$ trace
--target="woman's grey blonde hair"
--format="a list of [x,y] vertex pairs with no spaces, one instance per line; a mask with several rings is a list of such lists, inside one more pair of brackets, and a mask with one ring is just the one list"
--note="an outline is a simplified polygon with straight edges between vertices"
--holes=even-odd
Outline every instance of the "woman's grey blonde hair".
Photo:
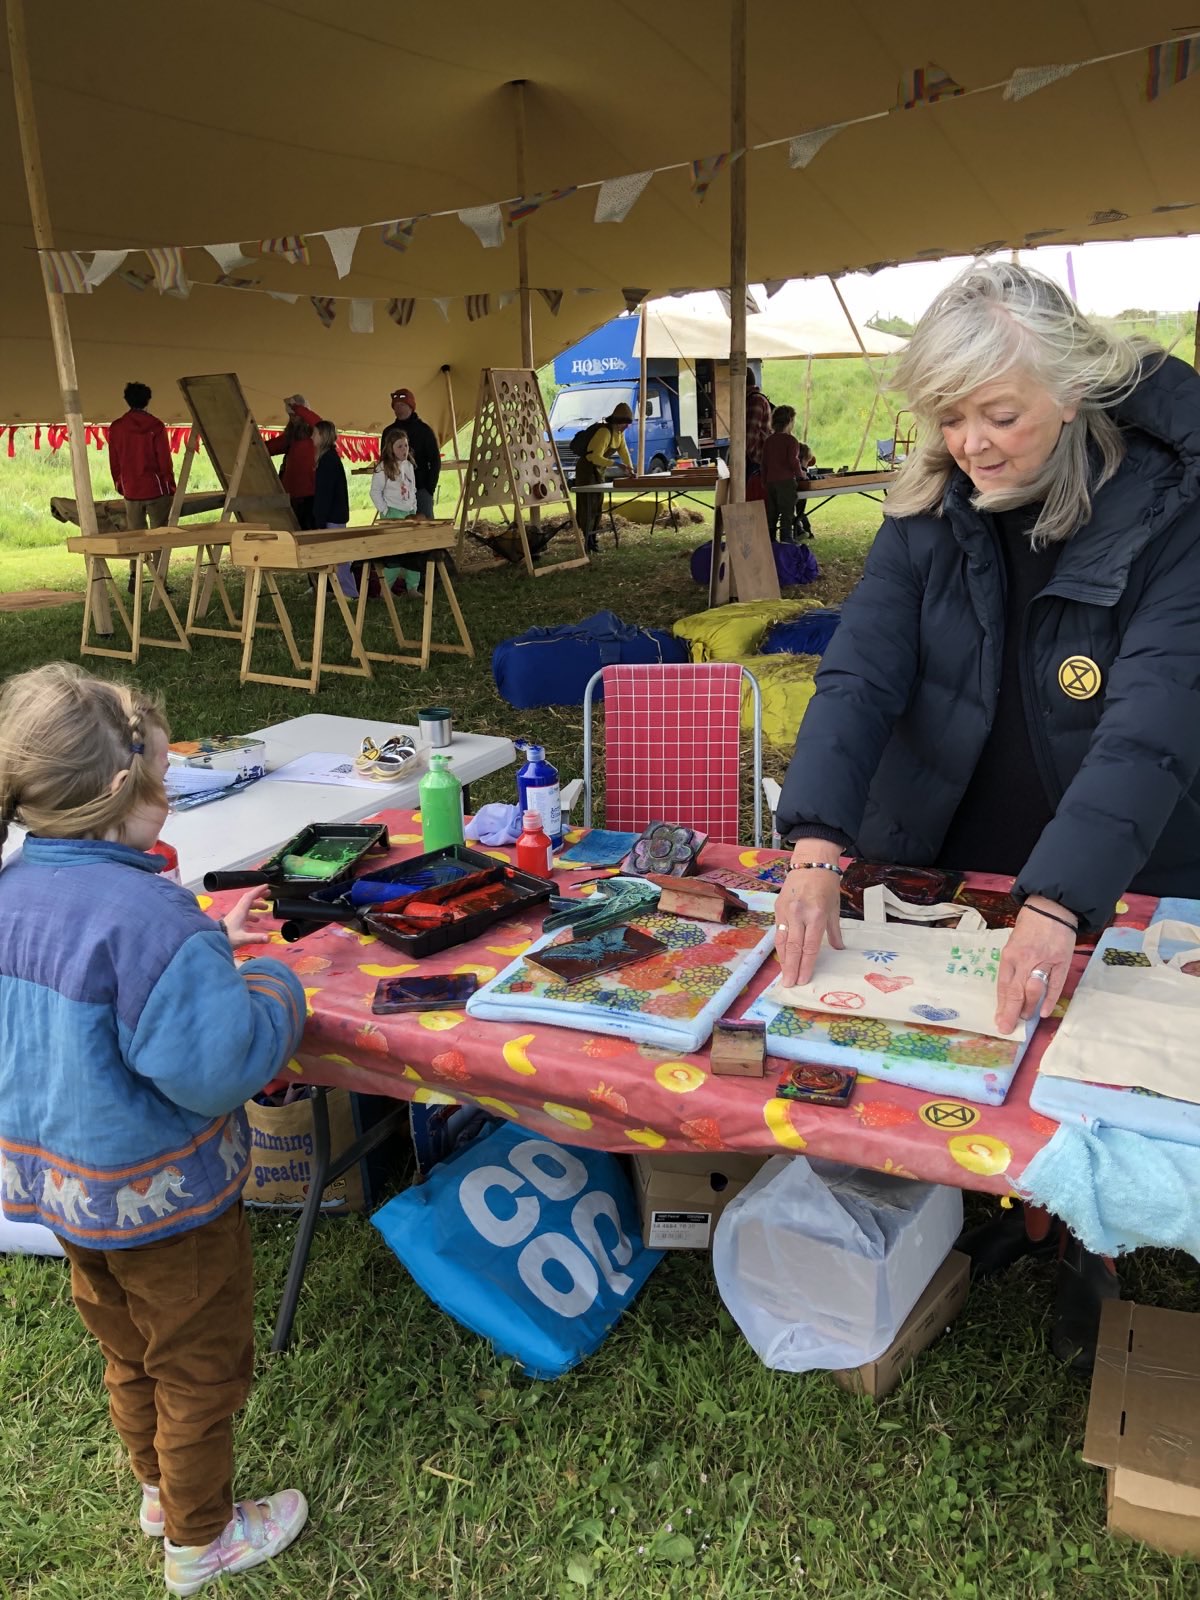
[[[0,847],[14,819],[36,835],[59,838],[100,838],[117,835],[131,812],[144,803],[167,804],[162,772],[147,744],[151,730],[170,736],[161,703],[129,685],[97,679],[68,663],[53,663],[10,678],[0,694]],[[122,772],[128,774],[114,789],[113,780]]]
[[920,319],[892,377],[919,422],[918,439],[886,501],[891,517],[941,511],[944,491],[956,467],[939,431],[945,411],[981,386],[1017,370],[1045,388],[1060,405],[1078,407],[1074,420],[1063,425],[1058,441],[1035,480],[1024,486],[975,493],[973,504],[993,512],[1041,502],[1043,508],[1030,535],[1037,544],[1067,540],[1090,519],[1093,493],[1115,473],[1124,455],[1124,444],[1112,410],[1136,387],[1156,346],[1114,335],[1085,316],[1066,292],[1040,272],[1006,261],[975,262],[942,291]]

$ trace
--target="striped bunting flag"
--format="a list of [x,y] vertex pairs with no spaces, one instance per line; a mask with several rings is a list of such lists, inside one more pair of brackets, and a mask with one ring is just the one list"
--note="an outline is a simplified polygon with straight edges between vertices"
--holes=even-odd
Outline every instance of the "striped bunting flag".
[[517,224],[545,205],[569,196],[576,192],[577,186],[572,186],[548,190],[520,197],[508,206],[508,219],[510,227]]
[[182,248],[175,246],[149,247],[145,252],[154,273],[155,283],[159,293],[174,293],[186,295],[190,286],[184,272]]
[[490,310],[489,294],[475,294],[464,297],[465,305],[469,321],[474,321],[486,317]]
[[87,269],[80,253],[75,251],[41,250],[39,256],[45,285],[49,292],[63,294],[91,294],[91,286],[87,280]]
[[930,63],[905,74],[900,80],[897,93],[898,105],[894,109],[912,109],[921,104],[934,104],[944,98],[950,98],[962,95],[965,91],[946,71],[935,63]]
[[412,319],[416,302],[414,297],[389,299],[386,306],[387,314],[398,327],[406,327]]
[[725,165],[729,158],[729,151],[692,160],[689,164],[690,185],[693,196],[698,203],[702,203],[713,180]]
[[327,328],[331,326],[336,316],[336,303],[332,297],[324,296],[313,296],[309,298],[322,324]]
[[281,236],[260,240],[260,250],[262,254],[279,256],[293,264],[309,265],[310,256],[305,238],[299,234]]
[[382,229],[381,239],[384,244],[402,253],[412,244],[418,217],[394,220]]
[[1147,68],[1143,97],[1148,101],[1153,101],[1200,70],[1200,35],[1192,35],[1185,38],[1153,46],[1147,51]]

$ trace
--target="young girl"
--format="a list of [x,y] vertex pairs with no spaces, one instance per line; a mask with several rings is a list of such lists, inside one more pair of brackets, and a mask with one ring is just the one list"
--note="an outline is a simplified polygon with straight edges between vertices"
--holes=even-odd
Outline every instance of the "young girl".
[[70,1260],[75,1306],[104,1353],[111,1417],[142,1487],[141,1528],[164,1539],[167,1591],[190,1596],[219,1574],[243,1571],[277,1554],[297,1536],[307,1516],[306,1498],[295,1490],[233,1503],[232,1417],[248,1393],[252,1377],[253,1293],[250,1239],[241,1200],[250,1156],[243,1104],[277,1073],[297,1048],[306,1014],[303,988],[283,965],[266,959],[235,967],[231,946],[266,939],[245,929],[255,890],[220,924],[204,915],[191,894],[158,876],[162,860],[149,853],[166,818],[167,727],[160,707],[131,687],[90,678],[74,666],[54,663],[10,679],[0,697],[0,847],[14,818],[29,830],[20,858],[0,869],[0,1178],[7,1217],[51,1226]]
[[[370,497],[380,520],[404,519],[417,514],[416,486],[407,433],[397,429],[388,433],[382,458],[371,480]],[[410,592],[416,590],[420,582],[419,574],[397,563],[384,566],[386,580],[391,586],[402,573],[405,587]]]
[[[345,470],[336,448],[337,430],[331,421],[323,420],[318,422],[313,431],[316,452],[315,487],[313,514],[317,529],[344,529],[349,522],[349,500]],[[338,564],[337,575],[344,594],[349,598],[357,598],[358,589],[351,563]]]

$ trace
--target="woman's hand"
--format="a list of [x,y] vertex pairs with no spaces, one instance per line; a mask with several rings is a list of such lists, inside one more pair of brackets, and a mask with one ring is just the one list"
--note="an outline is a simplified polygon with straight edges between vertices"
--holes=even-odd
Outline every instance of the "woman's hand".
[[[1019,914],[1012,934],[1004,949],[1000,962],[996,1019],[997,1030],[1010,1033],[1020,1020],[1035,1016],[1048,1017],[1060,998],[1074,952],[1077,938],[1074,915],[1065,908],[1041,896],[1032,896]],[[1046,917],[1027,908],[1032,904],[1052,914]],[[1064,926],[1050,916],[1069,922],[1071,926]]]
[[246,923],[252,913],[270,910],[270,903],[264,896],[261,887],[254,887],[247,891],[236,903],[222,920],[230,943],[235,949],[245,945],[268,943],[271,935],[264,931],[248,930]]
[[[840,928],[840,875],[822,869],[790,870],[776,903],[776,953],[782,969],[782,984],[788,986],[810,982],[823,940],[827,938],[832,948],[843,949]],[[825,840],[800,840],[794,847],[793,862],[824,861],[837,865],[839,851]]]

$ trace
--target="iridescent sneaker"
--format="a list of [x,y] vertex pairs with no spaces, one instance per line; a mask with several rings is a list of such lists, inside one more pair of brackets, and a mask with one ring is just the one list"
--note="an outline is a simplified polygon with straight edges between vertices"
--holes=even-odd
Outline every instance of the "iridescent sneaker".
[[286,1490],[256,1501],[240,1501],[235,1505],[233,1517],[220,1536],[206,1547],[177,1546],[167,1538],[164,1542],[166,1590],[173,1595],[191,1596],[214,1578],[248,1570],[280,1553],[297,1537],[307,1519],[308,1503],[300,1491]]
[[142,1501],[140,1511],[140,1524],[142,1532],[150,1537],[163,1537],[165,1532],[164,1515],[161,1504],[159,1487],[154,1485],[142,1484]]

